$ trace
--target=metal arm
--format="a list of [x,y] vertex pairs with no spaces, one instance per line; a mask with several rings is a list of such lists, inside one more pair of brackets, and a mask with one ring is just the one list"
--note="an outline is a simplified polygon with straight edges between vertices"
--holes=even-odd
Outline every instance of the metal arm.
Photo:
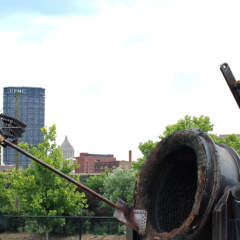
[[220,69],[230,89],[240,109],[240,82],[236,81],[236,80],[228,64],[227,63],[223,63],[220,67]]

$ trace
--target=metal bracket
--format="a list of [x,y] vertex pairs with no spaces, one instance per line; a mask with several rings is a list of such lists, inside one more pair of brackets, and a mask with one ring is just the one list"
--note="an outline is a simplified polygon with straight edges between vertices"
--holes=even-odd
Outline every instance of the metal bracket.
[[145,235],[144,234],[146,230],[147,215],[147,211],[146,210],[132,209],[127,205],[127,203],[120,199],[117,199],[119,200],[115,203],[119,206],[119,208],[115,208],[114,217],[116,218],[127,225],[132,228],[141,235]]

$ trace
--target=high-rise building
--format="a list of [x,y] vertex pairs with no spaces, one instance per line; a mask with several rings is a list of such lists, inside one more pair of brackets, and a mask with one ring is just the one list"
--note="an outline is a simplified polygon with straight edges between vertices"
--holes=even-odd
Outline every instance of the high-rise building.
[[[3,113],[14,117],[24,121],[27,125],[24,132],[23,137],[19,139],[19,142],[26,142],[30,145],[36,145],[43,141],[43,137],[41,129],[45,124],[45,89],[41,88],[25,87],[4,87],[3,104]],[[23,155],[18,153],[13,149],[8,147],[4,149],[3,157],[3,161],[5,165],[16,165],[16,167],[23,166],[21,167],[27,168],[31,161],[30,159]]]

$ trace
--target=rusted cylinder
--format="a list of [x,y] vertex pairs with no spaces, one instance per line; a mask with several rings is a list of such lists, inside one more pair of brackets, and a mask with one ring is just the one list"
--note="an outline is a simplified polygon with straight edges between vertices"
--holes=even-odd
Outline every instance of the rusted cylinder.
[[140,172],[136,187],[134,198],[134,204],[136,209],[146,209],[148,213],[146,232],[142,239],[171,239],[175,240],[192,239],[198,240],[202,239],[207,240],[211,240],[211,213],[215,204],[223,192],[226,186],[232,186],[238,183],[240,179],[238,165],[240,160],[236,152],[228,146],[214,143],[211,137],[197,129],[179,131],[169,136],[160,142],[154,150],[142,168]]

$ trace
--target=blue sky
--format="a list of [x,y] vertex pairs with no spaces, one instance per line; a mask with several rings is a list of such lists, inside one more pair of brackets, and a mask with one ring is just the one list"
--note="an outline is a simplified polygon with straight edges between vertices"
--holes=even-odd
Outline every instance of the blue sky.
[[34,1],[24,0],[0,0],[0,15],[1,19],[0,26],[0,30],[5,31],[16,31],[20,32],[19,40],[28,42],[35,41],[42,41],[46,39],[51,35],[51,31],[54,30],[54,26],[52,24],[40,22],[36,20],[42,17],[49,18],[51,19],[64,17],[85,16],[93,16],[97,14],[99,10],[98,1],[96,0],[82,1],[76,0],[43,0],[39,1],[35,0]]
[[202,1],[181,0],[133,0],[129,1],[97,0],[82,1],[66,0],[20,1],[0,0],[0,67],[1,88],[8,86],[33,86],[46,88],[46,126],[57,124],[58,144],[62,143],[66,134],[75,149],[76,157],[81,152],[104,153],[113,153],[119,160],[128,158],[128,150],[132,150],[135,159],[141,155],[138,149],[138,144],[149,139],[156,140],[166,125],[174,123],[187,114],[196,116],[203,115],[209,116],[214,124],[214,132],[220,134],[239,133],[239,111],[219,69],[220,64],[228,62],[236,78],[240,77],[239,55],[240,56],[238,25],[238,17],[239,1],[229,0],[227,4],[224,0]]
[[82,0],[41,0],[42,1],[35,0],[31,1],[27,0],[1,0],[0,3],[1,7],[0,12],[1,16],[9,16],[15,14],[35,14],[49,16],[60,16],[83,15],[89,15],[95,13],[98,8],[98,0],[90,0],[86,1]]

